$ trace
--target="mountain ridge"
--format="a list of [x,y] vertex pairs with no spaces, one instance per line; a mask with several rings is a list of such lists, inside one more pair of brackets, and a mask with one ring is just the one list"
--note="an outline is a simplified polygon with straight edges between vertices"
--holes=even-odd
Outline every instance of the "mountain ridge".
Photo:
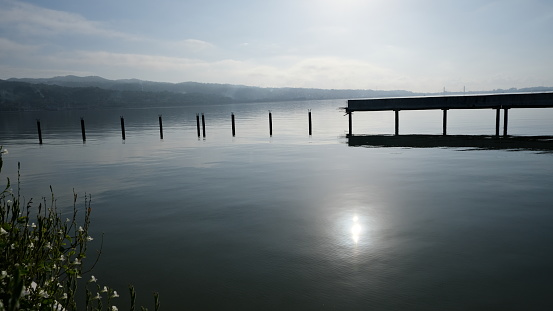
[[[97,76],[88,76],[82,77],[71,75],[48,78],[12,78],[5,80],[0,80],[0,111],[53,110],[78,109],[157,107],[161,106],[170,107],[176,107],[190,105],[204,105],[238,103],[293,101],[302,100],[314,100],[417,96],[428,95],[442,95],[445,93],[419,93],[403,90],[396,90],[386,91],[380,90],[296,88],[289,87],[273,88],[226,84],[187,82],[173,83],[148,81],[136,79],[127,79],[111,80]],[[552,87],[536,87],[522,89],[496,90],[485,92],[448,92],[447,95],[466,94],[553,91]]]

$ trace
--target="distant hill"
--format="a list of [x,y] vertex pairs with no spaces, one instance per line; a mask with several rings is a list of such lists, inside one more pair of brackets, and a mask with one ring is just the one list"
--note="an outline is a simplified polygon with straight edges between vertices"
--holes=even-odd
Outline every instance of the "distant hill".
[[[46,110],[84,109],[115,107],[176,107],[186,105],[206,105],[217,104],[309,100],[361,98],[398,97],[429,95],[401,90],[388,91],[370,90],[335,90],[307,88],[265,88],[240,85],[199,83],[195,82],[170,83],[146,81],[135,79],[111,80],[96,76],[81,77],[69,75],[50,78],[36,79],[29,78],[0,80],[0,111]],[[540,88],[524,89],[494,90],[493,92],[508,92],[553,91],[553,88]]]

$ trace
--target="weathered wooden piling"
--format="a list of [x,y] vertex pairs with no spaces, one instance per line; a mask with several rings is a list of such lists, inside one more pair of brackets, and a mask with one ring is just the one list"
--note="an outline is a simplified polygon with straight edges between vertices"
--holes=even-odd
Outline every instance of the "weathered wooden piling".
[[308,115],[309,131],[309,136],[312,136],[312,120],[311,109],[309,109],[308,111]]
[[121,129],[122,135],[122,139],[124,140],[126,139],[125,130],[124,117],[122,116],[120,116]]
[[270,136],[272,136],[272,114],[270,110],[269,111],[269,128]]
[[442,109],[443,111],[443,133],[442,133],[445,137],[447,134],[447,110],[449,109]]
[[81,129],[83,142],[87,141],[86,140],[85,125],[85,124],[84,120],[81,116]]
[[42,144],[42,139],[41,124],[39,119],[37,119],[37,127],[39,140],[39,144]]
[[205,117],[203,112],[201,116],[202,120],[202,127],[203,135],[204,139],[206,137],[205,122]]
[[231,113],[231,117],[232,129],[232,136],[235,137],[235,117],[234,113]]
[[160,113],[159,117],[159,121],[160,133],[160,139],[163,139],[163,129],[162,120],[162,116]]
[[199,138],[201,134],[200,131],[200,126],[199,115],[200,114],[196,113],[197,129],[197,134],[198,138]]

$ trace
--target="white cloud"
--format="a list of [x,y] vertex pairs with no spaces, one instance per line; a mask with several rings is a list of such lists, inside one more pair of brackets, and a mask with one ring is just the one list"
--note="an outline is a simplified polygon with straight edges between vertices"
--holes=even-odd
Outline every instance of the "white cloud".
[[0,0],[2,10],[0,10],[0,25],[7,29],[11,29],[16,31],[15,35],[36,36],[52,35],[73,34],[90,35],[124,39],[133,40],[138,38],[135,36],[111,30],[105,23],[95,21],[91,21],[77,14],[47,9],[18,1],[6,0]]
[[32,52],[38,50],[39,46],[21,44],[10,40],[5,38],[0,37],[0,56],[14,55],[18,55],[21,53],[28,54],[26,53]]

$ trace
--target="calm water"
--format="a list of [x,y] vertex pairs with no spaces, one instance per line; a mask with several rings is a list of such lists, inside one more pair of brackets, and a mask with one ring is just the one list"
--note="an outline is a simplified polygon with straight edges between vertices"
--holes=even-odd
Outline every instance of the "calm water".
[[[92,194],[94,248],[99,246],[100,234],[105,233],[103,255],[93,275],[125,295],[128,283],[136,286],[140,302],[151,306],[151,291],[160,291],[163,310],[315,310],[550,310],[553,306],[550,296],[553,282],[553,153],[525,150],[487,150],[468,148],[349,147],[346,138],[347,118],[340,109],[346,101],[303,102],[136,110],[4,113],[0,114],[0,142],[9,152],[4,158],[2,177],[16,178],[17,162],[21,162],[22,191],[28,199],[48,196],[52,184],[60,209],[69,207],[73,191]],[[513,135],[553,135],[553,109],[514,110],[509,111],[509,133]],[[486,135],[495,133],[495,111],[448,111],[448,134]],[[401,134],[441,134],[441,111],[401,112]],[[354,113],[354,134],[393,134],[393,112]],[[196,138],[196,112],[206,116],[206,139]],[[44,145],[38,145],[35,119],[41,118]],[[308,136],[307,109],[313,112],[313,136]],[[86,120],[87,142],[81,141],[80,116]],[[119,119],[124,114],[127,140],[122,142]],[[231,135],[230,112],[236,115],[236,138]],[[163,114],[164,140],[159,139],[158,115]],[[268,134],[268,109],[273,113],[273,137]],[[127,306],[127,297],[121,295],[119,306]]]

